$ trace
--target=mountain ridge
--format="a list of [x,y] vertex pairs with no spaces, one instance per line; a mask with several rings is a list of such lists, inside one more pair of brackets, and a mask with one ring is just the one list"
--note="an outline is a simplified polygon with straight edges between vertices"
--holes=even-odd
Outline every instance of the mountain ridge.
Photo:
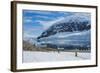
[[68,32],[80,31],[89,30],[91,28],[91,24],[90,26],[91,22],[90,17],[85,15],[83,15],[83,16],[79,14],[80,15],[77,14],[73,15],[63,18],[60,18],[62,19],[56,22],[52,24],[54,25],[51,26],[47,29],[39,36],[36,38],[39,39],[45,37],[47,37],[53,35],[57,33]]

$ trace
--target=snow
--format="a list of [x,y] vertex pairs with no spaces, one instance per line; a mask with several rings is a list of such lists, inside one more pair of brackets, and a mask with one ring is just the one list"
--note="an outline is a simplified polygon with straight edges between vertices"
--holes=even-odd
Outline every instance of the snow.
[[58,46],[58,44],[61,45],[74,45],[78,44],[79,46],[82,45],[85,47],[87,47],[87,45],[90,45],[90,32],[92,31],[89,30],[87,31],[81,31],[83,32],[77,31],[73,33],[74,32],[66,32],[58,33],[54,35],[52,35],[48,37],[41,38],[40,43],[39,41],[40,44],[44,42],[45,43],[57,44]]
[[90,14],[86,13],[88,14],[76,13],[75,14],[65,17],[59,19],[59,21],[57,21],[53,24],[58,23],[66,22],[73,21],[71,22],[80,21],[89,21],[89,23],[91,19],[90,18]]
[[22,58],[23,63],[27,63],[36,62],[44,62],[51,61],[49,62],[58,61],[65,61],[78,60],[86,60],[91,58],[90,55],[90,53],[81,52],[80,54],[78,51],[78,55],[79,56],[75,57],[75,53],[73,52],[59,52],[59,54],[56,50],[56,52],[51,51],[53,52],[41,52],[37,51],[39,52],[35,51],[23,51],[23,60]]
[[[45,26],[48,26],[49,27],[55,24],[60,23],[72,21],[76,22],[74,21],[86,21],[86,20],[90,21],[91,19],[90,18],[90,14],[88,13],[75,13],[69,16],[61,17],[60,17],[52,21],[46,22],[41,21],[40,23],[44,25]],[[48,27],[46,27],[46,28],[47,28]]]
[[61,38],[65,38],[73,36],[73,37],[78,36],[76,37],[81,36],[87,37],[88,36],[89,36],[91,31],[89,29],[88,31],[84,31],[80,32],[81,31],[70,32],[66,32],[58,33],[54,35],[49,36],[48,38],[54,38],[52,37]]

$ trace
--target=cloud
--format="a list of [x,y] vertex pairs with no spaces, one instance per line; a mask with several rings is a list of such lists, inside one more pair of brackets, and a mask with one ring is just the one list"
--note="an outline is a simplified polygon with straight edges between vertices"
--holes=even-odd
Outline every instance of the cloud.
[[37,15],[32,18],[37,18],[40,19],[38,18],[42,19],[40,18],[45,19],[52,19],[54,18],[46,15]]
[[65,17],[59,17],[55,19],[50,21],[38,21],[42,26],[43,24],[44,29],[47,29],[51,26],[57,22],[61,22],[59,21],[64,20]]
[[25,19],[24,22],[26,23],[33,22],[31,19]]
[[[43,31],[42,29],[44,28],[40,27],[35,27],[37,28],[30,27],[32,28],[27,28],[25,29],[24,27],[23,31],[25,31],[23,33],[24,37],[33,37],[34,38],[40,35]],[[41,30],[41,31],[40,32],[40,30]]]
[[34,38],[38,36],[31,33],[33,32],[27,31],[26,30],[23,34],[23,36],[24,38],[29,37],[34,37]]
[[33,35],[28,32],[24,32],[23,35],[24,38],[29,37],[37,37]]
[[39,22],[40,24],[40,21],[46,21],[56,19],[54,18],[49,16],[37,15],[36,16],[30,17],[27,16],[23,18],[24,22],[27,23],[32,22],[30,23]]
[[64,19],[69,19],[69,17],[80,16],[87,18],[90,18],[90,13],[88,13],[82,12],[84,13],[80,12],[72,12],[74,13],[69,14],[71,15],[61,16],[57,18],[52,19],[54,20],[47,21],[43,21],[39,20],[38,22],[42,25],[43,25],[45,29],[47,29],[51,26],[56,23],[58,23],[68,21]]
[[51,11],[47,11],[41,10],[43,11],[35,10],[24,10],[25,12],[30,13],[42,14],[53,14],[53,12]]
[[48,15],[56,15],[54,14],[62,15],[60,14],[64,15],[68,15],[72,13],[69,12],[61,11],[53,11],[41,10],[25,10],[24,9],[25,13],[35,14],[33,13],[37,14]]
[[23,19],[25,23],[33,22],[32,19],[32,17],[24,17]]
[[84,13],[78,12],[80,13],[73,13],[69,16],[62,16],[61,18],[61,16],[57,18],[54,19],[54,20],[46,22],[47,21],[40,21],[40,23],[44,26],[48,27],[56,23],[59,23],[63,21],[67,21],[64,19],[69,19],[69,17],[80,16],[87,18],[90,18],[91,15],[88,13]]
[[30,16],[24,16],[24,19],[32,19],[32,17]]

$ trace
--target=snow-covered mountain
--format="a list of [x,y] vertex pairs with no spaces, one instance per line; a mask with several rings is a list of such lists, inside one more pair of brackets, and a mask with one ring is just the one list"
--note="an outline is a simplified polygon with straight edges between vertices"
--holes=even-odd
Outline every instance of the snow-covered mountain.
[[90,31],[91,27],[91,19],[90,19],[91,17],[89,15],[85,14],[75,14],[64,18],[62,18],[56,22],[53,23],[52,26],[51,26],[47,29],[37,38],[38,42],[38,43],[49,46],[49,47],[58,48],[56,47],[65,48],[74,48],[72,47],[77,48],[89,48],[91,47],[90,43],[91,39],[90,36],[91,38],[90,34],[91,36],[91,29]]
[[41,34],[38,38],[39,40],[41,38],[50,36],[56,34],[56,33],[67,32],[81,31],[88,30],[91,28],[91,27],[90,23],[91,25],[91,20],[89,15],[87,14],[77,14],[79,13],[73,15],[65,17],[64,17],[53,23],[52,22],[52,26],[51,26]]

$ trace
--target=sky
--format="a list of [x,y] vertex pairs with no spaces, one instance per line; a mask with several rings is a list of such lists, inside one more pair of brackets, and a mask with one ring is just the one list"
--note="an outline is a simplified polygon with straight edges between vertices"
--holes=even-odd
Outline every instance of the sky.
[[36,37],[40,36],[42,32],[52,25],[52,23],[53,23],[59,20],[59,18],[63,18],[63,17],[71,15],[73,13],[67,12],[53,11],[46,11],[32,10],[23,10],[23,32],[24,38],[31,37],[35,38]]
[[[23,10],[23,34],[24,38],[35,38],[41,35],[41,33],[47,29],[52,25],[54,24],[52,23],[56,23],[55,22],[63,20],[65,17],[75,14],[79,14],[78,15],[82,14],[82,13],[78,12],[71,12],[57,11],[48,11],[40,10],[42,11],[38,10]],[[84,12],[83,15],[84,14],[85,14]]]

